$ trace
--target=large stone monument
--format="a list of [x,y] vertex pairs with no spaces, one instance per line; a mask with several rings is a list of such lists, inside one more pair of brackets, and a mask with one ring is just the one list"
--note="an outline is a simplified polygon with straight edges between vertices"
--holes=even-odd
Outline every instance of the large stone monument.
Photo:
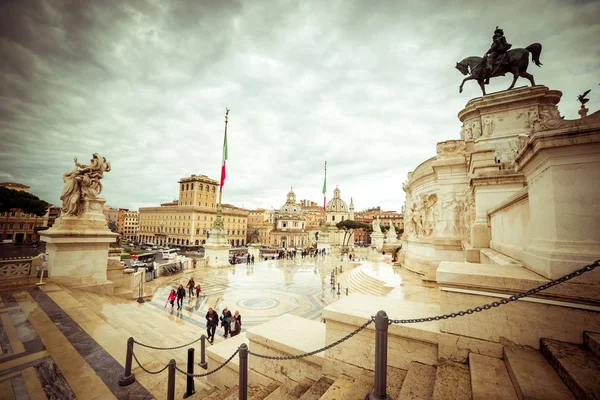
[[389,228],[385,235],[385,243],[390,244],[394,244],[398,243],[397,233],[391,219],[389,221]]
[[105,200],[99,197],[102,189],[101,180],[105,172],[109,172],[111,168],[105,157],[94,154],[89,165],[83,165],[77,162],[76,157],[73,170],[63,174],[64,187],[61,196],[63,202],[62,213],[51,228],[40,233],[41,240],[47,242],[48,266],[48,276],[54,282],[70,286],[87,286],[96,291],[112,292],[112,282],[107,281],[107,268],[109,244],[115,242],[118,234],[111,232],[107,225],[106,219],[102,211]]
[[325,249],[326,253],[330,253],[331,249],[330,232],[329,234],[328,228],[326,223],[324,223],[321,228],[317,241],[317,249],[320,250]]
[[226,235],[223,222],[221,205],[219,203],[217,210],[217,216],[213,227],[209,232],[209,236],[204,246],[205,250],[206,265],[215,268],[224,268],[230,266],[229,259],[229,251],[231,247]]
[[384,242],[384,235],[381,230],[379,216],[377,216],[377,218],[373,220],[372,224],[373,230],[371,234],[371,243],[375,248],[378,252],[381,252]]

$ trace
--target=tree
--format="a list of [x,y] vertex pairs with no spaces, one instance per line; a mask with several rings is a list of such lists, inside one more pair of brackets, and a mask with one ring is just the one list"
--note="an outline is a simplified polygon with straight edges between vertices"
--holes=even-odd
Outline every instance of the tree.
[[0,212],[8,212],[13,209],[21,209],[23,212],[33,214],[39,216],[43,216],[46,212],[49,205],[47,202],[40,199],[36,196],[30,193],[15,190],[4,187],[0,187]]
[[343,247],[348,247],[348,242],[354,232],[355,229],[362,229],[360,228],[367,230],[370,225],[362,223],[357,221],[351,220],[345,220],[337,223],[336,226],[339,229],[344,230]]

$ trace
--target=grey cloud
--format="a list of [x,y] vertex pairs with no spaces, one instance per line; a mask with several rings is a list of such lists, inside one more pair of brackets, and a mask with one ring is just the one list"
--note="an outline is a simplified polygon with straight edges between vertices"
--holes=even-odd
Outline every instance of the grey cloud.
[[[600,25],[594,16],[600,15],[600,3],[551,1],[476,2],[414,1],[251,2],[237,1],[108,1],[98,2],[33,0],[2,2],[0,14],[0,129],[3,145],[0,151],[0,178],[29,184],[33,193],[58,204],[63,172],[70,169],[73,155],[85,160],[96,151],[112,162],[113,170],[106,175],[103,195],[112,206],[139,207],[172,200],[177,194],[177,180],[192,173],[205,174],[217,179],[220,170],[224,107],[230,107],[228,175],[224,201],[248,207],[280,207],[291,184],[299,197],[320,202],[324,160],[328,159],[329,196],[337,183],[345,200],[353,195],[357,208],[379,205],[399,210],[405,197],[400,185],[410,170],[435,153],[435,142],[458,137],[460,126],[456,115],[469,99],[480,95],[477,84],[466,85],[463,95],[457,93],[462,76],[454,69],[455,62],[466,56],[484,54],[496,24],[503,27],[512,46],[521,47],[541,41],[543,68],[532,67],[537,82],[564,92],[560,110],[569,118],[577,118],[576,94],[596,85],[600,64]],[[488,91],[506,89],[510,78],[493,80]]]

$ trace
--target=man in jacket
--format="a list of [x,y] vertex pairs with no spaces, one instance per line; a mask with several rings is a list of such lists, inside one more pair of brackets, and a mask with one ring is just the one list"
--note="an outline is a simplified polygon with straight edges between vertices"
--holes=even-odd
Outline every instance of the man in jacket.
[[177,292],[177,306],[178,306],[177,310],[181,310],[181,309],[183,305],[183,300],[185,297],[185,290],[182,284],[180,284],[178,289]]
[[206,315],[207,324],[206,325],[207,330],[208,340],[211,344],[214,342],[214,337],[216,329],[218,325],[219,319],[217,314],[210,306]]

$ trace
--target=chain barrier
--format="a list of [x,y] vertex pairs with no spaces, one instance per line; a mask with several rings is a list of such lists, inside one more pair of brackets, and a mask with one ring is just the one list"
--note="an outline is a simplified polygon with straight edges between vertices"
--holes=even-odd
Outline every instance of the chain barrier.
[[148,370],[140,363],[132,349],[132,353],[133,357],[142,370],[152,375],[160,374],[161,373],[168,368],[169,364],[165,365],[165,367],[158,371],[152,371]]
[[230,362],[239,352],[239,347],[225,362],[215,369],[206,373],[200,374],[191,374],[181,369],[177,366],[175,368],[176,370],[185,375],[189,377],[205,377],[217,372]]
[[143,347],[148,348],[155,350],[174,350],[182,348],[187,347],[201,340],[202,336],[201,337],[187,344],[186,344],[179,346],[167,348],[157,347],[152,346],[144,344],[139,342],[134,339],[133,342]]
[[272,356],[255,353],[249,350],[248,349],[248,354],[261,358],[273,360],[291,360],[298,359],[314,355],[321,352],[329,349],[336,346],[349,339],[364,329],[370,324],[375,321],[371,318],[366,322],[358,328],[346,336],[320,349],[315,350],[307,353],[297,355],[289,356]]
[[438,316],[412,319],[405,319],[389,320],[389,324],[403,324],[427,322],[443,320],[460,316],[469,315],[475,312],[479,312],[503,305],[537,293],[557,285],[593,270],[600,265],[600,260],[596,260],[595,262],[582,268],[547,283],[531,289],[491,303],[465,310],[442,315]]

